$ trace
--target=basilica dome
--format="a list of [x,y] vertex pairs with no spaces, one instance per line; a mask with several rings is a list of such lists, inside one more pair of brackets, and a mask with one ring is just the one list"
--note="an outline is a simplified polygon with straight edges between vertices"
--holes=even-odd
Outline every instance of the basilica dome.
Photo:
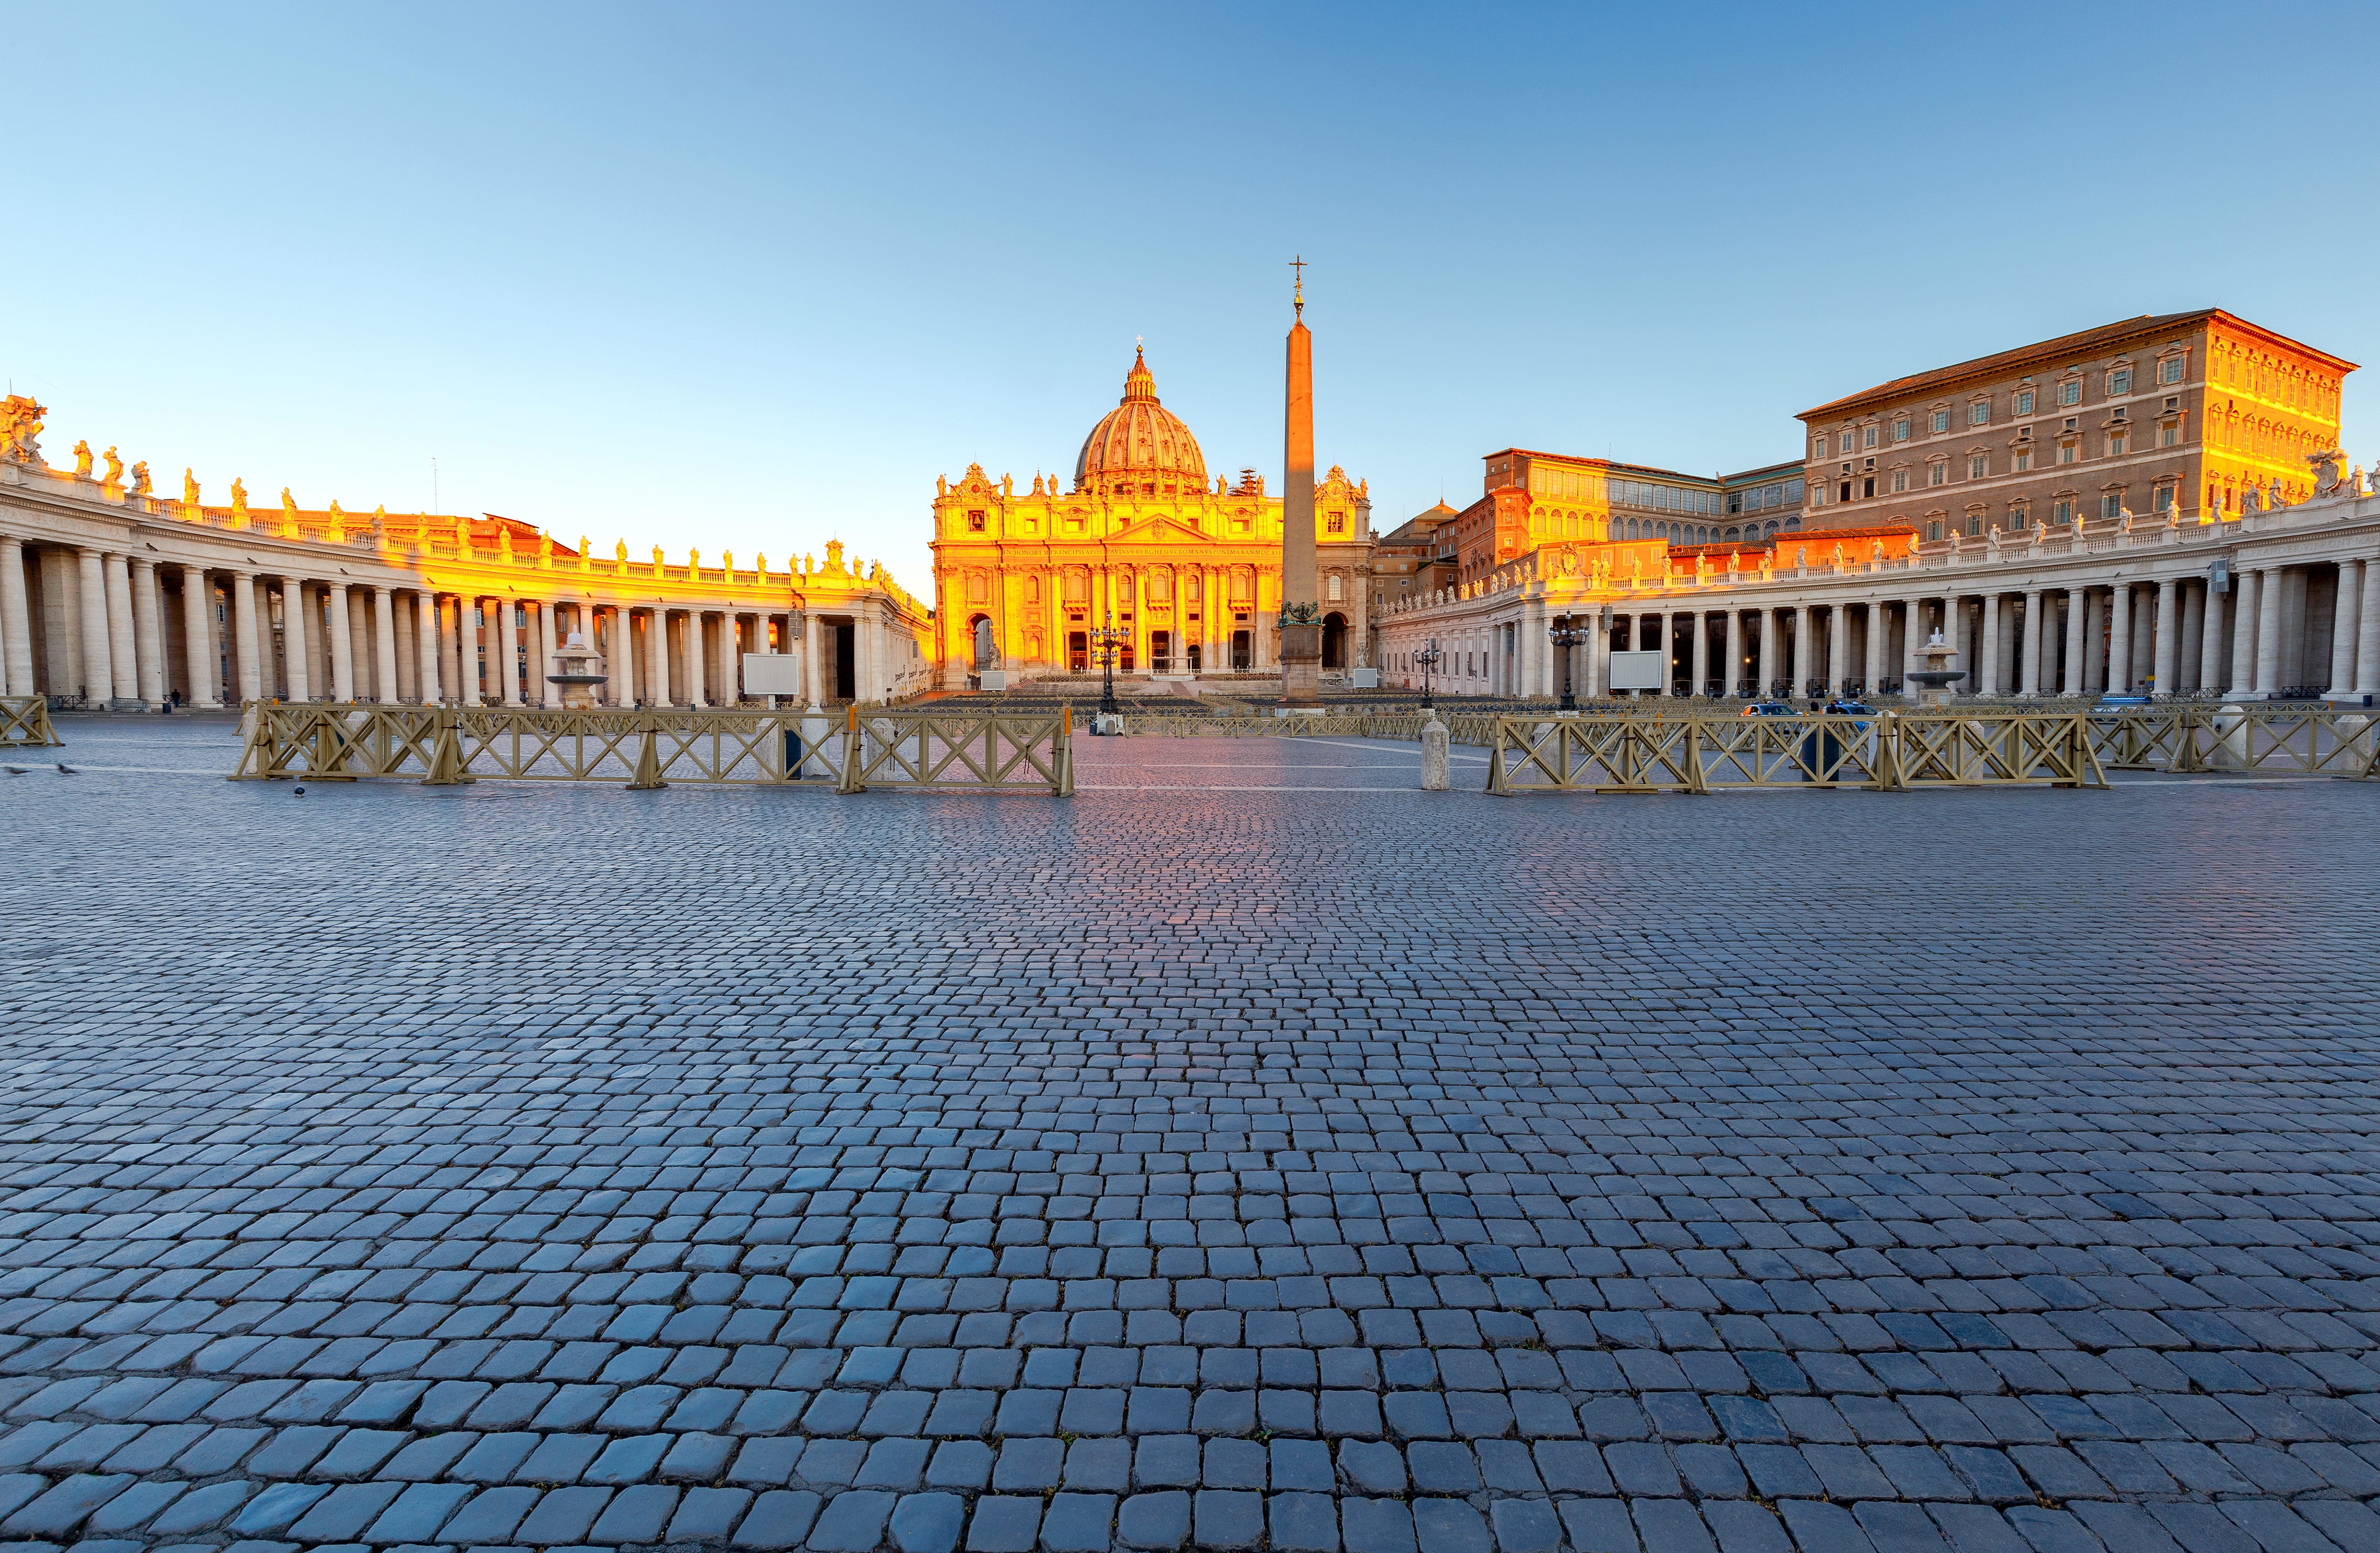
[[1092,429],[1081,450],[1075,477],[1076,489],[1108,490],[1128,482],[1135,486],[1161,481],[1173,486],[1205,488],[1207,475],[1201,449],[1184,423],[1162,407],[1154,391],[1153,378],[1137,348],[1135,364],[1127,375],[1123,400]]

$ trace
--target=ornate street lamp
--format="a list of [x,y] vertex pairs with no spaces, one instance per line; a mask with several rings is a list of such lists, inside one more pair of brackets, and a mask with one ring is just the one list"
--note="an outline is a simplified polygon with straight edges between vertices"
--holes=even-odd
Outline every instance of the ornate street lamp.
[[1425,710],[1432,710],[1430,688],[1432,670],[1444,655],[1439,648],[1435,638],[1429,638],[1425,647],[1414,654],[1415,660],[1423,669],[1425,678],[1420,708]]
[[1105,613],[1106,625],[1087,632],[1094,651],[1099,655],[1103,672],[1103,690],[1099,710],[1103,715],[1118,715],[1121,710],[1115,699],[1113,679],[1115,658],[1122,645],[1130,639],[1129,629],[1112,625],[1113,615],[1111,610]]
[[[1565,617],[1566,623],[1550,628],[1549,639],[1556,648],[1570,649],[1591,642],[1596,635],[1592,628],[1577,624],[1575,617]],[[1564,711],[1576,710],[1570,653],[1566,649],[1563,658],[1563,674],[1559,710]]]

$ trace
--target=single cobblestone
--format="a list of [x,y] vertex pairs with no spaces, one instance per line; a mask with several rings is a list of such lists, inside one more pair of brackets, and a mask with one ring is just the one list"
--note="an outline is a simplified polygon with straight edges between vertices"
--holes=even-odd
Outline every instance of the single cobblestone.
[[815,793],[227,784],[229,730],[200,722],[62,719],[79,773],[8,782],[0,1148],[0,1539],[93,1548],[592,1546],[1079,1553],[1115,1547],[1418,1553],[2380,1548],[2380,1050],[2368,968],[2380,913],[2373,789],[2346,783],[2134,783],[2107,793],[1787,794],[1700,801],[1422,795],[1411,748],[1349,741],[1081,740],[1075,801]]

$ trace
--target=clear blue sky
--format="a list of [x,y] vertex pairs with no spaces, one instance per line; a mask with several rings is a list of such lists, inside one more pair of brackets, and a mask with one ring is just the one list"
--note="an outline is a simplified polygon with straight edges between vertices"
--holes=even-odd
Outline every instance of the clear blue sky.
[[[1281,352],[1293,252],[1307,257],[1321,456],[1371,480],[1377,526],[1477,490],[1479,455],[1512,443],[1713,472],[1796,455],[1794,411],[1888,377],[2123,317],[2214,303],[2356,360],[2380,358],[2378,8],[2228,5],[1481,7],[315,6],[148,7],[53,3],[0,9],[14,62],[0,372],[49,405],[54,455],[82,437],[150,462],[168,492],[189,464],[214,502],[239,474],[255,500],[424,508],[436,456],[444,509],[503,512],[575,538],[784,557],[838,535],[927,591],[927,507],[936,473],[1066,470],[1145,335],[1160,394],[1200,438],[1211,469],[1280,468]],[[2350,454],[2368,462],[2378,399],[2360,373],[2347,398]]]

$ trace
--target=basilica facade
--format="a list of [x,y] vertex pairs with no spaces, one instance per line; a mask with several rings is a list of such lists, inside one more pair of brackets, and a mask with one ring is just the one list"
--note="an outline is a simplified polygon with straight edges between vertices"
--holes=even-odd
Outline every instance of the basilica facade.
[[[934,502],[935,646],[944,689],[997,688],[1036,678],[1098,672],[1099,630],[1118,631],[1117,672],[1157,678],[1277,675],[1283,504],[1251,470],[1235,480],[1209,475],[1201,447],[1184,421],[1162,406],[1145,360],[1137,352],[1119,404],[1089,431],[1069,486],[1053,474],[1019,491],[1012,476],[990,477],[976,464],[955,480],[938,477]],[[1325,677],[1345,681],[1368,664],[1374,542],[1367,487],[1334,467],[1316,487]]]

